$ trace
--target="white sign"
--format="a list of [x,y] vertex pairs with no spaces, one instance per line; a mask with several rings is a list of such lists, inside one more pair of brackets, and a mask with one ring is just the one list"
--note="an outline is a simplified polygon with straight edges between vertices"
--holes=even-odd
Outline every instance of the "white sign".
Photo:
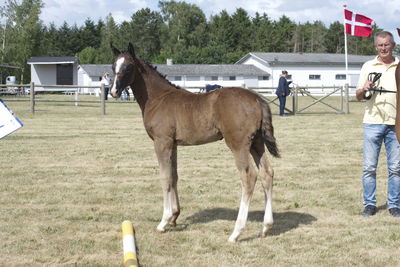
[[12,112],[0,98],[0,139],[15,131],[23,126],[23,124]]

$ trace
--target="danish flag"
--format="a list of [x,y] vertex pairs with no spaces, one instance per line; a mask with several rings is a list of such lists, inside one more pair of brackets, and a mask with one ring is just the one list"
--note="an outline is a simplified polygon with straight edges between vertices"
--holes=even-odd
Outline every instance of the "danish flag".
[[369,37],[371,35],[372,29],[372,25],[373,20],[363,15],[354,13],[348,10],[344,9],[345,27],[345,33],[348,34],[355,36],[365,37]]

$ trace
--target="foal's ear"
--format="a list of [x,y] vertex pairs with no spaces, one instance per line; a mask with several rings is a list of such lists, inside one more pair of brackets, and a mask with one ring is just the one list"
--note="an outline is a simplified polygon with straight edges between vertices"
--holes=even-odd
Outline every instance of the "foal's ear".
[[122,53],[118,50],[118,49],[113,46],[112,42],[110,42],[110,46],[114,55],[117,56],[120,54]]
[[128,51],[133,58],[137,57],[135,55],[134,48],[131,42],[129,42],[128,47]]

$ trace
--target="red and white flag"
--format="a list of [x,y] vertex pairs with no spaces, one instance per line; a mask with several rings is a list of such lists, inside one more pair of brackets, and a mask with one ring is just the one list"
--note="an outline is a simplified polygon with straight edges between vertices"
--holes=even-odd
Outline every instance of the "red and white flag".
[[373,20],[363,15],[354,13],[348,10],[344,9],[345,34],[349,34],[355,36],[368,37],[371,35],[372,29],[372,24]]

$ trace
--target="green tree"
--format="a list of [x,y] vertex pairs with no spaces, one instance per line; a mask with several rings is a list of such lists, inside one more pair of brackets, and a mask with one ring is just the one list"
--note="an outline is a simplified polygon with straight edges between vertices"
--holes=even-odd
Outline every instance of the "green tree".
[[232,19],[224,9],[219,15],[215,15],[211,17],[210,21],[208,24],[208,43],[207,47],[209,47],[211,54],[215,54],[222,53],[216,57],[216,60],[221,59],[220,63],[227,63],[227,54],[236,50],[235,45],[235,41],[233,37]]
[[271,48],[271,40],[274,38],[272,34],[273,34],[273,24],[268,15],[264,13],[261,17],[259,13],[256,13],[255,16],[252,21],[252,33],[253,31],[252,37],[251,50],[253,51],[266,52],[270,52]]
[[77,54],[80,64],[93,64],[97,62],[98,62],[98,49],[91,47],[87,47]]
[[313,53],[324,53],[326,52],[325,41],[325,37],[327,30],[324,25],[321,21],[315,21],[312,26],[311,29],[310,52]]
[[79,33],[81,45],[80,44],[79,50],[84,49],[82,48],[88,47],[99,48],[100,46],[101,32],[101,27],[100,30],[90,18],[87,18],[85,22],[83,27],[81,28]]
[[277,52],[292,52],[292,38],[295,27],[296,29],[296,24],[290,20],[287,16],[283,15],[279,20],[277,23],[276,21],[272,24],[274,25],[273,29],[273,34],[274,38],[271,41],[271,47],[272,51]]
[[167,38],[163,43],[163,50],[169,52],[173,55],[174,53],[181,52],[182,47],[185,49],[192,46],[197,47],[202,47],[206,42],[205,36],[206,26],[206,19],[204,14],[200,8],[195,5],[182,2],[168,1],[160,1],[159,4],[164,21],[168,28],[168,33]]
[[41,0],[22,0],[20,4],[14,0],[6,0],[6,3],[1,12],[2,18],[6,20],[8,25],[6,32],[6,38],[4,43],[3,56],[5,63],[21,67],[24,78],[24,82],[30,81],[30,69],[27,63],[28,59],[32,56],[36,56],[40,51],[40,41],[42,30],[42,23],[39,17],[43,3]]
[[252,34],[253,36],[252,29],[252,22],[251,22],[247,12],[242,8],[238,8],[232,16],[231,15],[232,21],[232,37],[233,45],[236,49],[234,50],[242,55],[250,52],[252,46],[251,44],[253,41]]
[[132,33],[129,36],[131,37],[137,51],[136,51],[142,58],[146,60],[151,61],[155,59],[160,52],[162,39],[166,38],[165,32],[166,28],[160,13],[151,11],[149,8],[145,8],[138,11],[132,15],[131,26]]
[[54,23],[50,23],[50,25],[43,28],[42,37],[40,41],[41,52],[40,55],[43,56],[62,56],[64,55],[64,51],[62,49],[62,44],[59,43],[60,39],[61,38],[58,38],[59,33]]
[[331,24],[330,25],[325,36],[325,45],[327,53],[344,53],[344,28],[343,24],[338,21],[336,21]]
[[101,37],[100,46],[98,50],[97,51],[98,55],[97,53],[96,61],[92,63],[101,64],[109,64],[113,62],[114,58],[114,56],[112,52],[110,47],[110,43],[114,43],[115,44],[120,43],[118,38],[119,34],[119,29],[113,18],[111,14],[109,14],[106,18],[104,24],[104,25],[101,29]]

